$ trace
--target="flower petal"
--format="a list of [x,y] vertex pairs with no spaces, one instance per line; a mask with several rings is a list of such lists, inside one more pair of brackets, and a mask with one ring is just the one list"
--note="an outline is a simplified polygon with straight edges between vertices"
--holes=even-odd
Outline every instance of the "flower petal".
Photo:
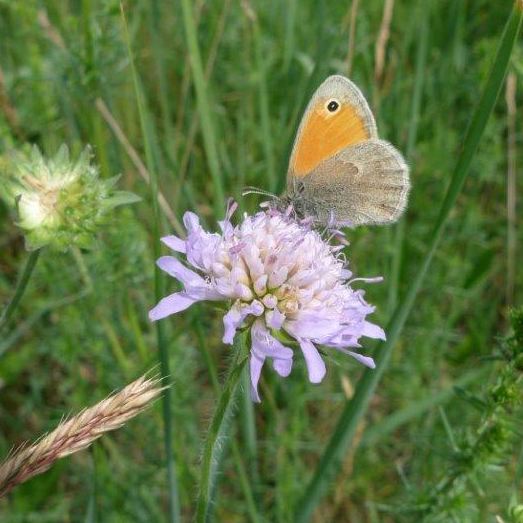
[[365,356],[355,352],[351,351],[347,351],[347,354],[351,355],[353,357],[358,361],[364,365],[372,369],[373,369],[377,366],[376,365],[372,357]]
[[186,242],[180,238],[174,235],[164,236],[166,237],[161,238],[162,243],[163,243],[168,247],[174,251],[182,253],[186,253]]
[[259,356],[282,359],[292,359],[293,355],[293,350],[287,347],[270,335],[262,320],[257,320],[253,325],[251,332],[252,342],[252,351]]
[[273,359],[273,367],[278,374],[282,377],[287,377],[290,373],[292,368],[293,360],[291,359]]
[[187,286],[186,289],[187,294],[194,298],[195,300],[199,301],[206,300],[215,301],[224,299],[223,295],[222,295],[210,286],[204,283],[204,285],[198,286]]
[[205,285],[205,280],[200,275],[184,266],[177,258],[170,256],[163,256],[158,259],[156,263],[159,268],[171,276],[182,282],[185,287],[190,286],[201,286]]
[[254,282],[254,290],[258,296],[266,295],[265,294],[267,289],[266,284],[267,286],[268,276],[265,274],[263,274],[257,278]]
[[362,333],[363,336],[384,340],[386,340],[386,336],[384,330],[380,327],[374,324],[367,321],[364,321]]
[[285,325],[285,330],[295,338],[313,339],[317,341],[322,340],[322,341],[334,335],[339,331],[340,327],[338,322],[338,318],[333,319],[327,318],[319,318],[317,313],[315,314],[301,314],[294,320],[288,320]]
[[184,213],[183,220],[184,224],[186,228],[189,233],[196,229],[200,227],[199,217],[195,214],[195,213],[188,211]]
[[323,379],[326,373],[326,366],[320,354],[312,342],[301,338],[299,341],[301,349],[304,355],[309,375],[309,379],[311,383],[320,383]]
[[361,354],[342,348],[338,347],[335,347],[335,349],[340,351],[351,356],[364,365],[372,369],[376,367],[375,363],[372,357],[365,356]]
[[163,256],[157,260],[158,267],[179,281],[184,285],[186,294],[192,297],[195,301],[204,300],[218,300],[223,299],[223,296],[200,276],[200,275],[186,267],[177,258],[170,256]]
[[282,285],[286,280],[288,275],[288,271],[287,267],[283,266],[273,271],[269,274],[268,281],[268,286],[271,288],[276,288]]
[[149,311],[149,319],[152,321],[156,321],[186,309],[199,300],[183,292],[179,292],[170,295],[162,299],[154,308]]
[[263,305],[259,301],[255,300],[249,304],[241,304],[238,300],[225,315],[223,318],[224,326],[224,334],[222,339],[223,343],[232,344],[237,328],[239,328],[248,315],[260,316],[263,313],[264,309]]
[[272,329],[279,330],[282,326],[285,320],[286,316],[277,309],[267,310],[265,316],[268,327]]
[[237,330],[243,320],[241,313],[238,307],[233,306],[223,317],[224,329],[224,333],[222,338],[222,342],[226,344],[232,344]]
[[273,358],[273,367],[280,376],[285,377],[289,375],[292,367],[292,361],[293,353],[292,349],[286,347],[273,337],[269,333],[262,320],[259,319],[254,322],[251,332],[252,343],[250,364],[251,368],[251,394],[254,401],[260,401],[257,389],[257,385],[260,375],[263,363],[267,357]]
[[251,353],[250,360],[250,366],[251,388],[251,397],[253,401],[259,403],[261,400],[258,391],[258,384],[260,377],[262,368],[264,363],[264,359],[257,356]]

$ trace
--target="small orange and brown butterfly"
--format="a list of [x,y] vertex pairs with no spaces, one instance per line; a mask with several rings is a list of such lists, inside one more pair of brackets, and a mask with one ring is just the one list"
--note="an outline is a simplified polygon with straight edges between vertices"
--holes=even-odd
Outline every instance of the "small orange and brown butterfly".
[[291,204],[299,217],[312,217],[318,223],[343,225],[384,224],[396,221],[405,209],[410,186],[408,168],[400,152],[389,143],[378,138],[374,117],[363,95],[353,82],[342,76],[335,75],[326,79],[316,91],[306,109],[297,133],[290,159],[287,177],[287,189],[282,198],[283,205]]

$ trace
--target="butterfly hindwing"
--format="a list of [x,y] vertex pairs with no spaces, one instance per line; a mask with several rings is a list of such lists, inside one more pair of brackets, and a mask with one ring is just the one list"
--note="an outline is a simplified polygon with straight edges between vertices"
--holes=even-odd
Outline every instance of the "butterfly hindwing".
[[386,141],[373,139],[348,147],[318,165],[316,169],[300,180],[300,195],[295,197],[312,202],[311,208],[319,221],[326,223],[330,221],[344,225],[383,224],[394,222],[402,213],[406,205],[409,189],[408,167],[399,151]]

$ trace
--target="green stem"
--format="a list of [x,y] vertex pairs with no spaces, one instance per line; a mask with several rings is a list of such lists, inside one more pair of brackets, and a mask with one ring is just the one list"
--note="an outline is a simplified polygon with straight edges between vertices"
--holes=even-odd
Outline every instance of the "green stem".
[[390,359],[394,347],[399,338],[406,321],[414,305],[417,296],[441,241],[452,210],[462,189],[473,158],[503,84],[512,51],[515,44],[523,16],[523,11],[516,2],[506,25],[484,89],[472,117],[464,139],[463,146],[432,233],[427,251],[403,301],[398,305],[392,318],[387,327],[388,338],[377,351],[376,370],[368,369],[364,372],[353,399],[347,402],[335,429],[310,482],[295,509],[295,523],[303,523],[309,521],[315,508],[321,500],[334,475],[337,473],[356,432],[356,428],[367,409],[371,397]]
[[[421,17],[419,35],[416,59],[416,68],[414,84],[414,88],[412,94],[411,110],[407,141],[405,153],[407,162],[411,164],[412,170],[412,159],[415,149],[417,140],[419,119],[425,76],[425,67],[428,45],[429,27],[430,1],[423,0],[420,4],[421,14],[418,21]],[[404,262],[403,256],[406,227],[405,217],[403,217],[396,226],[394,244],[394,251],[391,268],[388,305],[388,311],[393,312],[397,305],[403,264]]]
[[242,381],[243,389],[241,399],[241,410],[242,432],[242,436],[245,443],[246,455],[246,459],[249,469],[249,475],[256,491],[258,483],[258,472],[256,456],[257,450],[257,439],[254,408],[250,393],[250,372],[247,367],[243,374]]
[[11,300],[5,308],[0,318],[0,330],[7,324],[20,301],[24,293],[31,275],[38,259],[40,253],[40,249],[31,252],[22,272],[21,273],[16,284],[15,292]]
[[205,150],[214,190],[214,208],[217,216],[222,215],[224,202],[223,175],[221,169],[217,142],[218,133],[214,120],[209,97],[210,89],[204,73],[198,39],[196,23],[194,19],[192,2],[188,0],[181,0],[182,19],[185,31],[187,51],[195,88],[198,112]]
[[241,334],[236,337],[233,349],[234,354],[231,366],[216,407],[209,429],[203,455],[201,467],[200,488],[197,502],[196,523],[205,523],[210,522],[215,486],[215,480],[223,452],[224,444],[230,425],[231,416],[233,409],[234,401],[244,366],[248,359],[244,351],[245,344],[244,339],[245,334]]
[[[254,465],[255,455],[255,451],[251,453],[251,448],[255,449],[256,441],[255,424],[252,402],[250,395],[250,382],[249,369],[245,367],[242,378],[242,407],[245,419],[245,411],[252,413],[252,419],[243,420],[243,435],[246,440],[246,445],[247,455],[245,460],[240,450],[240,447],[236,438],[232,438],[231,444],[233,457],[242,489],[250,519],[254,523],[260,521],[251,484],[257,485],[257,470]],[[206,340],[201,325],[196,322],[196,327],[200,348],[203,353],[214,391],[216,395],[220,394],[221,389],[215,364],[206,343]],[[249,470],[249,475],[246,474],[244,460],[247,462],[247,466]],[[247,429],[249,434],[252,434],[254,441],[250,441],[247,435]],[[249,407],[244,403],[248,400],[250,403]],[[245,382],[245,377],[249,380]],[[248,428],[244,425],[248,424]]]
[[[133,55],[128,27],[123,4],[120,4],[123,24],[124,36],[130,63],[133,83],[139,114],[141,131],[143,136],[147,167],[150,174],[150,185],[153,213],[154,258],[159,258],[161,251],[160,242],[161,216],[158,202],[159,186],[157,167],[153,149],[153,138],[151,134],[150,118],[145,98],[135,64]],[[164,445],[166,460],[169,508],[168,519],[169,523],[177,523],[181,521],[181,512],[173,447],[173,426],[171,400],[171,387],[165,387],[162,393],[162,408]],[[160,370],[161,376],[166,384],[170,382],[170,369],[164,322],[158,321],[155,326],[159,354]],[[156,265],[154,276],[155,297],[158,302],[163,296],[164,292],[163,277],[160,270]]]

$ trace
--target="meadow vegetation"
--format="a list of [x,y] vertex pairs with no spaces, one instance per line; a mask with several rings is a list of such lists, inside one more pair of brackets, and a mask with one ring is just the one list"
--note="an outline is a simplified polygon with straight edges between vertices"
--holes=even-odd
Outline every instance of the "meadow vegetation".
[[[232,349],[222,343],[222,311],[202,303],[155,326],[146,317],[158,296],[175,291],[175,284],[154,271],[159,235],[184,233],[180,222],[186,209],[197,212],[206,227],[214,228],[225,212],[227,196],[237,200],[242,211],[254,212],[261,198],[240,194],[246,185],[280,193],[297,124],[310,95],[328,74],[346,74],[361,87],[376,115],[379,134],[404,152],[411,169],[412,188],[408,210],[401,223],[391,227],[365,227],[347,231],[350,266],[357,276],[384,276],[382,284],[365,285],[367,299],[378,307],[371,320],[385,327],[402,304],[428,255],[444,196],[463,153],[463,143],[471,117],[489,116],[485,104],[476,110],[513,5],[510,0],[302,1],[127,1],[107,0],[0,0],[0,178],[9,151],[35,144],[50,158],[64,142],[76,156],[90,143],[102,180],[121,174],[117,188],[140,195],[141,201],[114,209],[91,249],[42,250],[24,295],[7,328],[0,332],[0,458],[15,445],[53,429],[64,415],[91,405],[155,367],[171,376],[170,404],[160,402],[122,429],[97,441],[90,450],[58,462],[51,470],[18,487],[0,501],[2,522],[166,522],[173,505],[166,472],[164,417],[170,418],[173,465],[182,522],[194,516],[202,444]],[[469,174],[448,215],[430,266],[375,389],[336,470],[312,516],[312,521],[361,523],[438,521],[515,523],[523,521],[520,509],[523,467],[519,369],[523,340],[522,312],[510,319],[509,308],[521,305],[523,271],[518,261],[522,228],[515,206],[522,182],[515,170],[522,163],[523,47],[517,39],[503,84],[504,69],[493,73],[502,89],[485,128],[477,127],[479,146],[464,169]],[[214,512],[217,522],[292,522],[346,404],[358,389],[363,369],[349,357],[328,352],[328,374],[321,386],[308,383],[303,358],[297,357],[293,373],[284,381],[266,366],[261,382],[262,404],[252,405],[247,390],[242,391],[217,483]],[[0,204],[0,306],[8,302],[27,255],[22,234],[8,205]],[[377,357],[382,345],[366,342],[365,349]],[[494,430],[485,444],[485,426]]]

